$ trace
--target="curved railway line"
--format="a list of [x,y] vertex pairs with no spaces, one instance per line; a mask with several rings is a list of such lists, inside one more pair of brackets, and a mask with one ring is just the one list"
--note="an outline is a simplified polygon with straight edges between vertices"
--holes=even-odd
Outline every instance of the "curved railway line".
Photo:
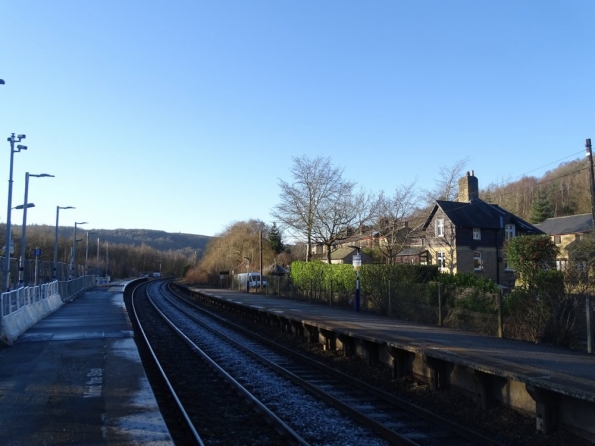
[[[169,382],[165,387],[171,389],[179,403],[177,421],[185,420],[190,427],[181,436],[187,441],[189,435],[198,444],[305,444],[344,445],[348,444],[463,445],[496,445],[500,443],[337,371],[321,363],[259,336],[214,314],[172,291],[163,280],[138,287],[134,296],[134,314],[138,314],[146,336]],[[231,418],[226,412],[232,408],[237,418]],[[160,320],[169,320],[167,326]]]

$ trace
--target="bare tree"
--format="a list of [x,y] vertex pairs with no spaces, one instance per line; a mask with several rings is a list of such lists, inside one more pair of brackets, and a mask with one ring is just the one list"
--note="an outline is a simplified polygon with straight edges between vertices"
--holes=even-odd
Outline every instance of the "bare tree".
[[280,203],[273,208],[272,215],[280,224],[282,228],[288,230],[294,237],[306,243],[306,261],[311,260],[312,252],[313,231],[316,217],[322,215],[321,207],[325,202],[327,207],[337,199],[347,186],[354,187],[351,183],[344,181],[342,177],[343,169],[332,166],[330,158],[317,157],[312,159],[304,155],[300,157],[293,157],[293,166],[291,170],[292,182],[279,179],[280,195]]
[[469,156],[457,161],[451,166],[440,166],[438,173],[439,177],[436,181],[434,189],[430,190],[424,190],[423,193],[428,206],[430,206],[434,204],[436,200],[454,201],[458,194],[458,180],[463,176],[465,168],[470,160]]
[[356,201],[352,195],[353,183],[345,183],[343,191],[323,201],[317,210],[312,230],[313,238],[317,243],[323,244],[326,248],[327,262],[331,264],[331,253],[333,245],[350,237],[354,231],[353,227],[357,220]]
[[377,248],[387,259],[387,263],[393,264],[397,255],[409,241],[409,235],[412,229],[408,222],[416,208],[418,193],[415,187],[415,181],[410,184],[398,187],[395,191],[394,195],[388,197],[383,191],[379,196],[376,208],[375,223],[374,229],[377,234],[376,241]]
[[374,193],[361,189],[355,193],[353,198],[354,200],[356,216],[355,225],[355,232],[362,234],[364,229],[370,226],[372,220],[373,220],[378,204],[378,197]]

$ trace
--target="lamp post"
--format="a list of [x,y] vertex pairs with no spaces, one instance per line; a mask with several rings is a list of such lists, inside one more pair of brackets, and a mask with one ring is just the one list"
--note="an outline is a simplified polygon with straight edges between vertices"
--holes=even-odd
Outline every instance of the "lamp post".
[[[17,266],[19,266],[19,281],[18,288],[24,286],[21,271],[24,271],[24,264],[21,260],[21,263],[17,262]],[[24,210],[24,213],[26,213],[26,209],[30,208],[35,207],[35,203],[29,203],[25,204],[16,206],[11,209],[18,210]],[[21,247],[20,251],[21,253],[21,257],[22,259],[24,255],[22,247],[24,245],[25,241],[22,234],[21,241]]]
[[359,313],[360,305],[360,290],[359,271],[361,267],[362,262],[361,258],[360,249],[359,247],[353,247],[357,249],[357,253],[353,255],[352,262],[354,269],[356,272],[356,279],[355,302],[355,311]]
[[19,287],[24,285],[25,254],[26,252],[25,248],[26,242],[26,222],[27,218],[28,198],[28,186],[30,177],[54,177],[54,175],[46,174],[31,174],[28,172],[26,172],[25,179],[25,185],[23,217],[21,240],[20,258],[19,277]]
[[97,244],[96,263],[96,274],[99,278],[99,261],[100,243],[100,239],[98,236],[97,240]]
[[591,140],[590,138],[586,140],[585,149],[586,147],[586,155],[589,165],[589,181],[591,200],[591,204],[592,222],[593,226],[592,230],[595,234],[595,176],[594,172],[592,152]]
[[75,209],[75,207],[69,206],[62,207],[57,205],[56,210],[56,216],[55,235],[54,246],[53,269],[53,279],[57,281],[57,268],[58,248],[58,240],[59,218],[59,213],[60,209]]
[[76,248],[77,238],[76,240],[77,225],[89,224],[86,222],[75,222],[74,227],[73,243],[72,264],[72,278],[75,279],[77,278],[76,265]]
[[3,285],[2,290],[9,291],[10,259],[11,249],[11,217],[12,195],[13,171],[13,163],[14,153],[27,149],[27,147],[23,145],[17,145],[15,151],[15,144],[26,138],[26,135],[22,134],[16,136],[13,132],[7,140],[10,144],[11,149],[10,162],[8,196],[6,226],[5,249],[5,264],[3,278]]
[[246,278],[247,292],[248,294],[250,290],[249,277],[249,272],[250,258],[248,257],[244,257],[244,258],[246,261],[246,269],[247,273]]
[[88,273],[88,263],[89,245],[89,235],[92,234],[97,234],[97,232],[87,232],[86,235],[86,248],[85,267],[85,275],[89,274]]

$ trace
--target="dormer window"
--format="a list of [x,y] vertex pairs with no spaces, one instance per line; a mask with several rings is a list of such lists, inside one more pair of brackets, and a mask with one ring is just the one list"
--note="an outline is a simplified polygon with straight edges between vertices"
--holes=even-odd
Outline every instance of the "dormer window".
[[438,219],[436,220],[435,229],[435,233],[436,237],[443,237],[444,235],[444,219]]
[[473,240],[481,240],[481,229],[479,228],[473,228]]
[[515,237],[515,225],[513,224],[506,224],[504,230],[505,228],[505,240],[509,240]]

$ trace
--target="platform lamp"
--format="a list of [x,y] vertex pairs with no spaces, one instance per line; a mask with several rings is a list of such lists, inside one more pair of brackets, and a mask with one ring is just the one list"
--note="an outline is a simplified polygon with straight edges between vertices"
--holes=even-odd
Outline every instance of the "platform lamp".
[[246,261],[246,269],[247,273],[246,278],[246,285],[247,285],[246,289],[249,294],[250,287],[249,280],[249,272],[250,258],[248,257],[244,257],[244,258]]
[[76,237],[77,227],[79,225],[89,224],[86,222],[75,222],[74,227],[73,244],[72,263],[72,267],[73,271],[72,274],[72,278],[75,279],[77,278],[76,263],[76,245],[77,241]]
[[88,265],[89,245],[89,235],[99,234],[96,232],[87,232],[86,235],[86,247],[85,266],[85,275],[89,274],[88,273]]
[[4,251],[5,260],[2,289],[4,291],[10,291],[9,281],[10,269],[10,258],[12,241],[11,238],[11,220],[12,198],[13,172],[13,165],[14,153],[16,153],[27,149],[27,146],[18,144],[15,149],[15,144],[26,138],[26,135],[20,134],[16,136],[13,132],[7,139],[11,146],[10,162],[8,196],[7,205],[6,231],[5,244],[5,253]]
[[26,172],[25,179],[25,185],[23,217],[21,240],[20,258],[19,275],[19,287],[24,286],[25,253],[26,241],[26,224],[27,218],[28,198],[28,186],[30,177],[54,177],[54,175],[46,174],[47,173],[39,174],[31,174],[28,172]]
[[69,206],[56,206],[56,215],[55,236],[54,245],[53,268],[53,279],[57,281],[57,268],[58,248],[58,240],[59,218],[59,213],[60,209],[75,209],[75,207]]
[[357,246],[351,246],[349,247],[354,248],[358,251],[353,255],[352,260],[353,267],[356,272],[356,280],[355,301],[355,311],[359,313],[360,305],[360,288],[359,271],[361,267],[362,261],[360,252],[360,248]]
[[[27,207],[23,204],[19,204],[18,206],[13,207],[13,209],[20,210],[24,211],[22,212],[27,212],[27,209],[35,207],[35,203],[27,203]],[[24,285],[21,279],[20,268],[21,270],[21,265],[18,261],[16,265],[19,265],[19,283],[18,288],[20,288]],[[21,235],[21,247],[25,243],[23,238]],[[21,255],[24,256],[24,254],[22,254],[23,250],[21,248]]]

